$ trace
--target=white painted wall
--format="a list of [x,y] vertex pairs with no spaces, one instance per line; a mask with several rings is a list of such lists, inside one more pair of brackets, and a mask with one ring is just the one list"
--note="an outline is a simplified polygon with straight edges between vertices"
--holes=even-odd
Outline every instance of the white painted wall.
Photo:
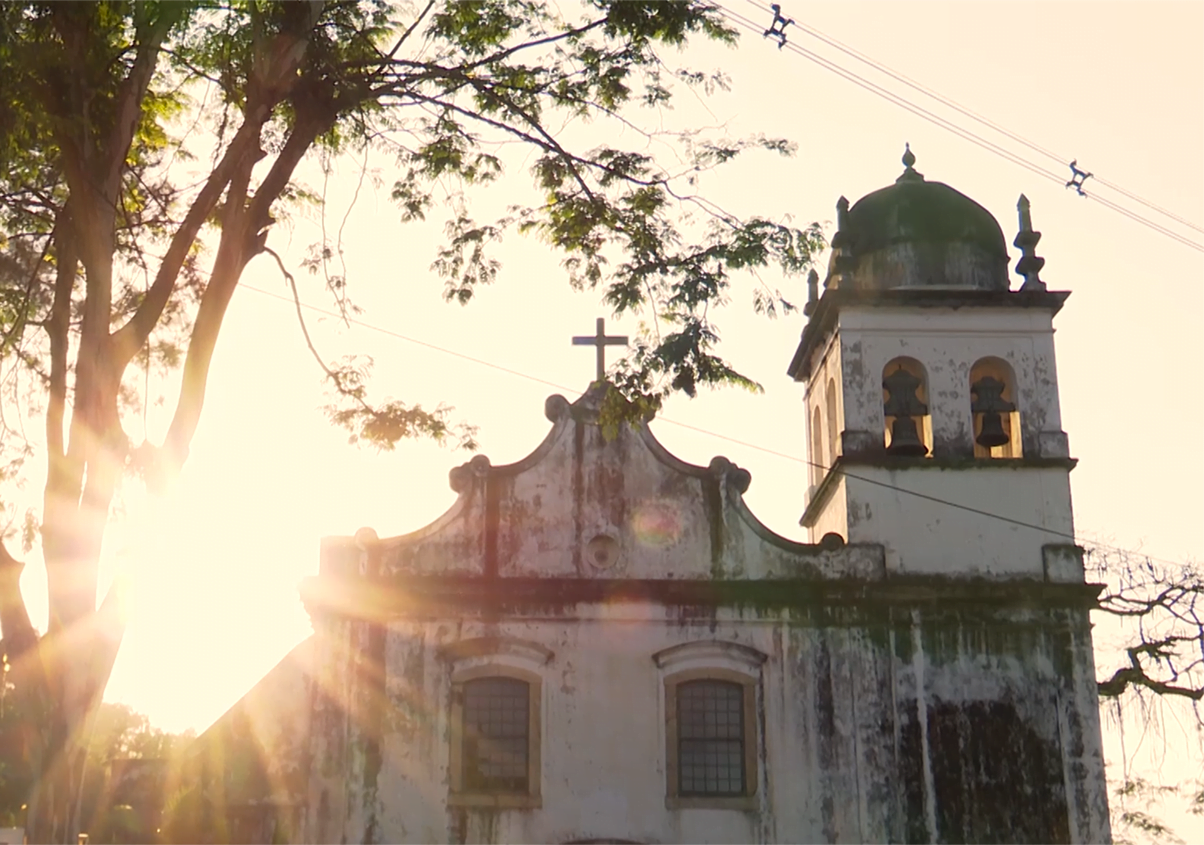
[[[1098,841],[1106,837],[1106,815],[1091,809],[1104,799],[1089,638],[1072,646],[1027,624],[1003,625],[988,637],[972,625],[962,632],[944,627],[872,633],[867,627],[801,625],[781,613],[721,610],[712,621],[684,621],[660,604],[583,604],[559,616],[511,618],[501,622],[443,618],[390,622],[387,631],[383,763],[369,790],[353,739],[341,761],[347,768],[324,771],[321,753],[313,759],[314,773],[324,772],[327,800],[311,794],[311,804],[329,807],[328,826],[304,831],[308,841],[361,841],[370,822],[375,841],[408,842],[565,842],[614,839],[641,842],[871,842],[898,839],[904,815],[898,762],[901,726],[927,707],[1003,702],[1013,705],[1055,756],[1079,774],[1068,780],[1070,812],[1089,826],[1075,831],[1074,841]],[[755,810],[669,809],[666,805],[665,673],[652,657],[672,645],[715,642],[741,644],[765,654],[757,688],[758,768]],[[512,665],[541,678],[541,807],[530,809],[448,808],[450,680],[459,667],[439,652],[441,647],[479,637],[516,638],[552,650],[546,661],[516,652],[470,658],[473,665]],[[1051,706],[1060,695],[1078,727],[1060,724],[1062,708]],[[1079,669],[1073,677],[1060,677],[1058,666],[1069,657]],[[693,661],[728,669],[734,662],[719,656]],[[1085,746],[1062,739],[1062,733],[1086,732]],[[925,743],[916,753],[940,755]]]
[[[926,371],[935,459],[969,457],[974,453],[969,370],[983,357],[1006,360],[1013,369],[1024,456],[1031,458],[1068,458],[1060,417],[1051,314],[1046,308],[959,308],[845,307],[807,385],[808,416],[824,404],[823,389],[835,366],[841,378],[840,428],[881,436],[885,426],[881,382],[883,370],[890,361],[903,355],[921,361]],[[1062,466],[1001,466],[989,468],[967,464],[963,466],[888,469],[870,466],[848,467],[849,478],[839,480],[809,527],[812,542],[833,531],[856,543],[880,543],[887,548],[887,569],[898,572],[1041,577],[1043,544],[1072,542],[1073,526],[1068,469]],[[898,491],[893,486],[1046,529],[1035,530]]]
[[1061,431],[1051,312],[1045,309],[992,307],[952,309],[932,308],[846,307],[839,314],[844,428],[879,433],[885,429],[881,381],[886,363],[899,356],[909,356],[921,362],[927,371],[929,403],[936,453],[972,453],[972,422],[969,374],[974,362],[984,357],[996,357],[1009,362],[1016,376],[1016,402],[1020,414],[1024,455],[1041,456],[1039,433]]
[[[848,514],[849,542],[879,542],[885,546],[887,572],[958,576],[1043,578],[1043,545],[1074,542],[1068,470],[1064,468],[1006,467],[940,469],[936,468],[892,470],[873,466],[856,466],[842,484],[846,499],[843,509],[834,497],[834,505]],[[953,507],[901,491],[905,490],[953,503]],[[1046,529],[1042,531],[1009,522],[1005,519]]]
[[[830,466],[835,457],[840,454],[840,434],[845,428],[844,422],[843,401],[844,396],[841,355],[841,347],[835,333],[825,339],[823,352],[818,357],[815,372],[806,384],[805,403],[807,411],[805,416],[809,426],[807,439],[809,466],[808,477],[812,486],[818,485],[825,472],[814,464]],[[837,435],[834,451],[828,433],[831,414],[827,404],[826,390],[830,381],[835,385],[836,426]],[[813,442],[811,427],[818,411],[821,422],[819,431],[824,444],[821,455],[817,455],[811,446]]]
[[[451,667],[435,656],[438,646],[486,635],[504,635],[537,642],[554,650],[552,661],[541,665],[506,657],[490,658],[538,673],[542,679],[542,808],[535,810],[464,810],[470,822],[468,841],[517,842],[568,842],[573,840],[618,838],[646,842],[751,842],[765,839],[755,814],[738,811],[666,809],[664,679],[652,656],[662,649],[712,635],[694,626],[655,624],[649,617],[664,617],[663,609],[646,605],[589,608],[593,620],[577,622],[512,620],[496,626],[445,619],[425,625],[391,624],[387,663],[394,697],[414,696],[432,710],[431,719],[416,720],[414,733],[398,732],[387,746],[386,758],[392,764],[381,774],[380,791],[388,797],[381,820],[382,841],[411,842],[448,842],[449,814],[447,809],[449,749],[447,743]],[[722,639],[772,649],[772,632],[765,626],[742,626],[742,631],[726,630]],[[421,686],[416,689],[408,684],[416,661],[422,661]],[[768,703],[767,721],[781,722],[776,702]],[[780,686],[780,667],[768,671],[765,683]]]
[[[321,573],[306,596],[315,620],[316,661],[305,834],[306,841],[482,842],[564,842],[613,839],[643,842],[898,841],[937,824],[911,801],[911,783],[939,762],[966,756],[955,731],[1002,709],[1012,725],[1054,761],[1025,769],[1025,777],[1064,776],[1075,842],[1107,839],[1107,818],[1089,630],[1084,610],[1004,611],[988,625],[993,594],[979,584],[961,598],[976,609],[964,619],[942,602],[940,621],[925,622],[922,606],[818,599],[826,584],[890,595],[897,584],[946,599],[972,574],[1044,582],[1042,545],[1064,538],[1021,534],[997,520],[922,505],[878,485],[845,477],[816,528],[849,537],[851,544],[827,550],[778,538],[757,521],[742,501],[748,476],[719,458],[706,468],[687,465],[667,453],[645,427],[623,427],[609,440],[590,419],[589,398],[570,408],[564,400],[548,401],[553,430],[531,456],[511,466],[491,468],[480,456],[453,474],[460,496],[449,512],[427,528],[396,538],[332,538],[324,543]],[[757,672],[758,792],[752,809],[684,809],[667,807],[664,674],[653,655],[674,646],[700,642],[741,644],[766,656]],[[449,807],[451,684],[461,666],[448,661],[446,646],[489,637],[527,641],[536,646],[468,657],[472,670],[493,664],[537,674],[541,685],[541,805],[526,809]],[[1063,531],[1072,529],[1066,468],[987,467],[890,471],[858,467],[855,474]],[[600,578],[734,590],[732,582],[763,582],[755,596],[794,590],[788,610],[769,610],[767,599],[732,600],[722,608],[640,598],[557,600]],[[611,537],[617,555],[604,566],[592,565],[586,552],[598,537]],[[551,584],[542,600],[515,600],[504,591],[543,579]],[[1025,781],[1008,807],[1064,787]],[[406,594],[418,582],[444,584],[438,606]],[[491,584],[496,604],[465,599],[460,613],[447,610],[480,583]],[[973,763],[963,772],[946,773],[944,795],[976,782]],[[945,727],[928,739],[912,730],[932,713]],[[900,578],[882,590],[885,575],[953,575],[943,583]],[[858,356],[876,335],[863,331]]]

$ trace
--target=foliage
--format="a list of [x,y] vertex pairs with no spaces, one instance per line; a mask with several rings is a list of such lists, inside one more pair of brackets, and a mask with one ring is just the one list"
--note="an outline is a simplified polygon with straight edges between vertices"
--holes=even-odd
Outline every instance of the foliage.
[[1185,784],[1165,785],[1154,784],[1140,777],[1126,776],[1114,787],[1111,803],[1113,841],[1118,845],[1136,845],[1143,842],[1161,842],[1182,843],[1183,841],[1170,826],[1158,817],[1163,801],[1174,798],[1185,798],[1189,801],[1188,811],[1195,816],[1204,815],[1204,782],[1192,781]]
[[[118,818],[129,813],[114,808],[109,780],[112,763],[126,759],[174,761],[193,738],[193,733],[172,734],[153,727],[145,715],[138,713],[127,705],[105,702],[100,705],[87,741],[87,774],[81,802],[81,814],[93,832],[112,826]],[[20,699],[13,699],[0,710],[0,777],[0,827],[22,825],[22,805],[26,803],[32,771],[20,764],[22,756],[17,747],[22,738],[18,729],[27,716],[14,704]],[[92,836],[93,841],[106,841],[105,837]]]
[[[42,510],[25,519],[25,540],[39,540],[47,569],[50,618],[45,637],[33,633],[19,593],[20,564],[0,544],[0,626],[31,718],[24,746],[39,786],[34,836],[72,841],[88,753],[79,737],[106,684],[123,632],[120,591],[111,591],[97,607],[97,562],[112,503],[125,473],[136,472],[155,485],[169,481],[185,460],[203,408],[210,364],[226,309],[248,262],[267,252],[277,222],[321,197],[294,179],[302,161],[327,163],[344,154],[389,156],[402,174],[392,189],[402,223],[444,212],[447,236],[432,258],[450,301],[465,303],[501,272],[492,248],[508,231],[536,234],[562,253],[572,286],[597,292],[617,313],[640,312],[648,328],[614,378],[632,409],[651,410],[673,392],[724,384],[757,387],[717,353],[716,316],[739,280],[762,266],[799,273],[823,244],[818,227],[798,228],[726,212],[697,192],[701,174],[755,150],[790,155],[792,145],[772,138],[729,139],[722,132],[650,133],[638,126],[639,108],[666,109],[680,90],[712,91],[727,84],[722,74],[668,66],[665,59],[698,37],[732,44],[736,34],[704,0],[589,0],[576,7],[525,0],[238,2],[114,2],[0,4],[0,409],[0,474],[14,482],[36,449],[47,461]],[[414,435],[471,447],[472,428],[451,418],[452,410],[372,397],[364,361],[326,362],[310,343],[333,395],[329,416],[359,441],[385,448]],[[134,442],[127,425],[146,398],[138,375],[178,368],[182,385],[162,443]],[[474,199],[497,181],[515,147],[524,150],[539,198],[493,219],[477,220]],[[320,274],[342,314],[355,311],[345,274],[330,271],[338,243],[317,243],[307,268]],[[777,292],[752,284],[752,307],[768,316],[792,306]],[[667,166],[647,153],[653,133],[661,148],[674,148]],[[45,421],[41,442],[21,427],[29,415]],[[9,504],[10,530],[20,517]]]

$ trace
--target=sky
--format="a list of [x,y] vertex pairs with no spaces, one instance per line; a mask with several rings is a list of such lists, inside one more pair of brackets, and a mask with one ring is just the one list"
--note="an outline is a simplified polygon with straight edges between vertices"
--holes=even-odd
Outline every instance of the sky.
[[[744,34],[737,49],[705,44],[680,55],[681,64],[725,70],[733,87],[700,103],[687,93],[672,113],[640,115],[648,126],[726,126],[733,137],[756,132],[797,142],[793,159],[756,154],[703,178],[702,190],[730,211],[831,226],[838,197],[856,198],[895,181],[906,141],[921,172],[966,194],[995,214],[1011,244],[1019,193],[1029,196],[1049,288],[1074,292],[1055,321],[1063,422],[1079,465],[1071,475],[1076,525],[1082,536],[1172,559],[1204,558],[1204,397],[1197,370],[1204,358],[1204,254],[960,137],[767,40]],[[123,494],[125,512],[106,540],[105,571],[129,571],[136,586],[134,614],[106,697],[130,703],[163,729],[202,731],[311,631],[296,585],[317,570],[319,539],[371,526],[382,538],[419,529],[452,505],[447,471],[472,456],[425,442],[404,443],[388,454],[354,446],[324,419],[321,374],[308,354],[280,274],[269,258],[251,263],[229,309],[215,356],[204,415],[181,479],[164,499],[149,499],[131,484]],[[1085,189],[1204,244],[1204,234],[1160,215],[1106,183],[1204,226],[1204,4],[1139,2],[787,3],[783,12],[1055,154],[1052,158],[990,130],[853,60],[796,27],[786,30],[791,43],[813,51],[1066,180],[1071,158],[1096,176]],[[455,408],[455,417],[478,425],[480,449],[495,465],[519,460],[537,446],[548,429],[542,401],[553,392],[574,398],[594,377],[593,349],[570,346],[571,335],[592,333],[595,317],[605,316],[610,333],[636,334],[636,320],[614,321],[596,294],[571,292],[558,259],[539,241],[514,234],[502,243],[500,278],[466,307],[443,303],[441,282],[429,268],[442,233],[439,214],[425,224],[403,224],[387,193],[396,175],[388,158],[375,158],[361,184],[362,161],[339,160],[326,183],[315,166],[303,176],[327,197],[327,235],[341,229],[346,275],[364,325],[346,326],[310,311],[307,324],[327,360],[355,352],[374,357],[374,395]],[[672,400],[652,430],[675,455],[702,466],[719,453],[752,471],[748,505],[773,531],[798,540],[807,477],[803,388],[784,374],[805,321],[800,312],[771,322],[751,313],[751,282],[744,281],[718,319],[724,355],[765,387],[758,395],[729,390]],[[269,242],[297,274],[304,302],[329,309],[321,280],[299,269],[308,245],[322,237],[319,218],[302,215],[274,231]],[[154,377],[144,426],[151,440],[161,440],[174,406],[174,380]],[[519,156],[502,184],[480,196],[480,216],[532,191]],[[23,581],[36,622],[44,617],[44,573],[35,551]],[[768,27],[771,13],[745,0],[721,0],[723,5]],[[801,305],[806,282],[763,275]],[[565,129],[567,138],[603,130],[576,125]],[[140,418],[129,427],[135,441],[143,435]]]

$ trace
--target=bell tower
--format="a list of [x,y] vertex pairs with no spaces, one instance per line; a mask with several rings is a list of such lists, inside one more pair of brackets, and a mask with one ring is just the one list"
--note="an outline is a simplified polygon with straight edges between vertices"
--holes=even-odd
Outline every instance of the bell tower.
[[811,474],[802,522],[815,542],[832,531],[850,542],[881,543],[886,550],[888,572],[1082,581],[1081,557],[1074,548],[1069,473],[1074,465],[1061,424],[1052,321],[1070,293],[1049,291],[1039,275],[1044,261],[1033,252],[1041,236],[1032,227],[1027,198],[1020,196],[1017,271],[1024,282],[1011,290],[1004,234],[992,214],[964,195],[915,171],[915,156],[907,149],[902,160],[906,168],[894,183],[851,204],[842,197],[837,205],[838,228],[821,297],[818,276],[813,274],[805,313],[809,319],[788,371],[804,388]]

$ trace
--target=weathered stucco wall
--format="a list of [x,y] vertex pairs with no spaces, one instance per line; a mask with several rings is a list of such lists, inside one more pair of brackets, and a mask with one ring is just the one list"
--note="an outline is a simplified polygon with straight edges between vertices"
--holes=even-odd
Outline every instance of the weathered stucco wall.
[[301,830],[310,776],[309,757],[314,694],[313,673],[320,662],[316,654],[318,643],[311,637],[293,649],[238,702],[190,745],[179,771],[170,772],[164,784],[163,833],[166,842],[248,842],[303,841]]
[[[843,482],[846,504],[848,539],[856,543],[884,537],[887,571],[948,575],[958,577],[978,576],[1043,578],[1043,547],[1050,543],[1064,543],[1074,536],[1068,471],[1063,467],[1019,466],[1000,460],[989,466],[896,469],[874,466],[857,466]],[[954,502],[963,508],[952,508],[942,502]]]
[[[614,839],[641,842],[1104,841],[1108,828],[1085,612],[1005,610],[966,617],[948,609],[835,610],[816,607],[785,612],[725,611],[706,621],[684,621],[679,612],[648,604],[578,605],[555,618],[511,619],[501,623],[461,618],[390,622],[383,637],[383,676],[361,675],[341,693],[357,701],[381,690],[382,704],[348,722],[355,742],[313,762],[326,776],[315,805],[329,809],[307,836],[318,841],[457,842],[564,842]],[[666,808],[664,677],[652,656],[671,645],[715,640],[749,646],[766,655],[757,690],[759,795],[752,811]],[[542,678],[542,806],[532,809],[448,808],[449,719],[452,667],[440,648],[480,637],[509,638],[542,644],[552,655],[542,663],[494,655],[490,661],[533,669]]]
[[[813,376],[807,381],[805,398],[807,429],[808,436],[804,442],[809,460],[809,497],[837,456],[842,453],[840,433],[845,430],[841,345],[836,334],[831,334],[825,340]],[[818,452],[815,447],[815,419],[819,420],[819,441],[822,445]],[[829,400],[829,387],[833,396]],[[830,436],[834,429],[835,437]]]
[[935,455],[970,455],[974,452],[969,373],[974,362],[986,357],[1000,358],[1010,364],[1016,379],[1016,403],[1020,414],[1023,454],[1033,456],[1062,457],[1066,454],[1049,454],[1050,443],[1041,439],[1042,432],[1062,432],[1054,351],[1052,313],[1046,308],[927,308],[851,307],[840,310],[839,321],[843,383],[843,416],[846,429],[882,434],[885,427],[881,381],[886,364],[896,357],[907,356],[918,360],[926,370]]
[[[303,591],[315,623],[315,677],[304,839],[312,841],[486,842],[1053,841],[1105,841],[1108,827],[1087,607],[1092,598],[1072,548],[1031,545],[938,521],[950,518],[848,486],[849,496],[876,520],[843,526],[862,543],[795,544],[765,530],[742,502],[749,476],[721,458],[703,469],[669,456],[642,425],[606,439],[596,424],[597,392],[572,405],[555,397],[547,403],[553,430],[530,458],[504,468],[478,458],[451,473],[459,498],[449,513],[427,529],[378,542],[371,533],[324,541],[321,572]],[[664,653],[688,644],[709,644],[691,666],[727,670],[727,651],[759,655],[743,669],[754,676],[757,792],[741,808],[694,808],[668,800]],[[505,667],[539,681],[539,799],[533,807],[458,806],[452,799],[452,692],[455,679],[483,667]],[[1035,478],[1035,520],[1055,511],[1063,475]],[[1000,468],[1000,480],[1010,486],[1016,473]]]
[[[881,566],[880,549],[826,549],[781,538],[763,526],[744,504],[743,494],[750,482],[749,474],[719,456],[706,468],[683,463],[667,452],[646,427],[622,427],[615,438],[607,440],[587,404],[571,408],[562,397],[551,398],[547,410],[554,426],[542,444],[526,459],[511,465],[493,467],[483,455],[452,471],[451,480],[460,497],[443,517],[420,531],[380,541],[380,569],[387,574],[489,575],[548,578],[759,578],[821,573],[831,577],[868,573]],[[332,538],[323,543],[325,570],[360,570],[353,540]]]

